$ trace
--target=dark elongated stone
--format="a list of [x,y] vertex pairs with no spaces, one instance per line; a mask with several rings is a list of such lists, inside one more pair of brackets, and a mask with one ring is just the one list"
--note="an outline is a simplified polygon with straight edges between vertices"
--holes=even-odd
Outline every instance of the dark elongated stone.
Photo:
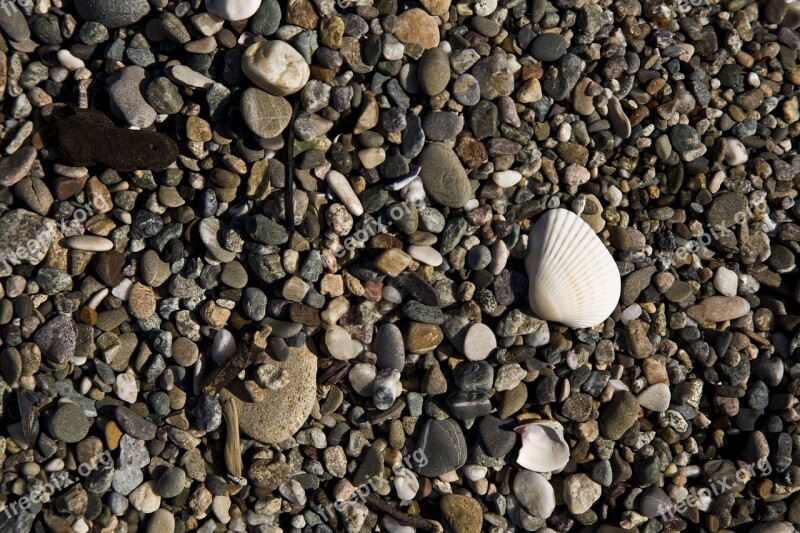
[[481,392],[465,392],[461,391],[450,395],[447,399],[448,406],[453,417],[464,420],[473,419],[489,414],[492,408],[491,402],[488,394]]
[[153,423],[139,415],[132,410],[124,406],[118,406],[115,411],[117,421],[124,432],[134,438],[148,441],[154,439],[156,434],[157,426]]
[[116,127],[110,119],[98,111],[71,108],[62,112],[55,120],[57,139],[64,160],[72,166],[83,166],[102,165],[119,171],[148,170],[162,170],[177,160],[178,148],[176,143],[166,135],[154,132],[133,130]]
[[403,272],[394,278],[392,284],[398,289],[407,293],[423,304],[436,307],[440,305],[439,296],[435,289],[423,279],[420,275],[415,272]]

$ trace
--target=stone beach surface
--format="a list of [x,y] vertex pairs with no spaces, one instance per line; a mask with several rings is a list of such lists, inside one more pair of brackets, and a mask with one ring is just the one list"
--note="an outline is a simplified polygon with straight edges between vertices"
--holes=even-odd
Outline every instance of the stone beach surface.
[[[796,200],[800,186],[800,2],[605,0],[287,0],[96,0],[7,2],[0,9],[0,532],[206,532],[481,532],[800,532],[800,209]],[[531,229],[557,215],[581,228],[571,240],[552,230],[541,243]],[[546,309],[527,263],[552,273]],[[596,324],[584,325],[577,307],[600,309]]]

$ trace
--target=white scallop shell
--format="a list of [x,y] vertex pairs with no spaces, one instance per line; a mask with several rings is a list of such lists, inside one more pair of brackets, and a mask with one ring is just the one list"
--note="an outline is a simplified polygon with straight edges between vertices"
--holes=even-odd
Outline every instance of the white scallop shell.
[[619,301],[621,286],[620,274],[614,259],[589,225],[571,211],[564,209],[554,209],[545,213],[536,223],[530,233],[526,261],[526,268],[529,279],[529,301],[534,312],[544,319],[558,322],[574,328],[593,327],[608,318]]
[[552,420],[543,420],[517,427],[515,431],[521,434],[522,444],[517,461],[520,466],[536,472],[551,472],[563,469],[570,460],[570,449],[563,436],[563,427],[559,422]]
[[543,519],[549,518],[552,514],[556,505],[554,488],[541,474],[534,472],[523,470],[518,473],[514,479],[513,488],[514,494],[519,502],[530,513]]

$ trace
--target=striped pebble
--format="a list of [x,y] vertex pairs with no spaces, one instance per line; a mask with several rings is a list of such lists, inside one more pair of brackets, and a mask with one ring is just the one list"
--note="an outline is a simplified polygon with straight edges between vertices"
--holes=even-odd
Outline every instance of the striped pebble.
[[429,246],[425,246],[409,245],[406,252],[415,260],[421,263],[435,267],[441,265],[443,261],[442,255],[435,249]]
[[113,247],[113,242],[106,238],[98,236],[84,235],[70,237],[66,242],[67,246],[72,249],[97,252],[110,251]]
[[353,216],[361,216],[363,213],[363,207],[358,197],[355,193],[346,177],[342,174],[335,170],[330,170],[327,174],[326,179],[331,189],[337,197]]

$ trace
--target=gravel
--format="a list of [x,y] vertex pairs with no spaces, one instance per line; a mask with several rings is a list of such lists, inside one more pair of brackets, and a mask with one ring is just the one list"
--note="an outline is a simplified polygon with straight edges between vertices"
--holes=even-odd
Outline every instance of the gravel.
[[[418,3],[245,0],[174,2],[76,0],[74,3],[6,3],[0,22],[0,373],[4,501],[0,531],[389,531],[795,531],[800,524],[796,420],[800,229],[798,175],[800,8],[794,3],[732,1],[714,4],[523,2],[424,0]],[[599,289],[610,308],[591,325],[555,312],[586,294],[562,295],[583,286]],[[535,255],[530,231],[558,209],[592,238],[576,243],[564,227]],[[525,260],[544,266],[562,250],[570,253],[551,281],[529,278]],[[49,484],[57,490],[29,506],[24,502]],[[584,261],[590,243],[605,263]],[[540,307],[544,293],[558,297]]]

